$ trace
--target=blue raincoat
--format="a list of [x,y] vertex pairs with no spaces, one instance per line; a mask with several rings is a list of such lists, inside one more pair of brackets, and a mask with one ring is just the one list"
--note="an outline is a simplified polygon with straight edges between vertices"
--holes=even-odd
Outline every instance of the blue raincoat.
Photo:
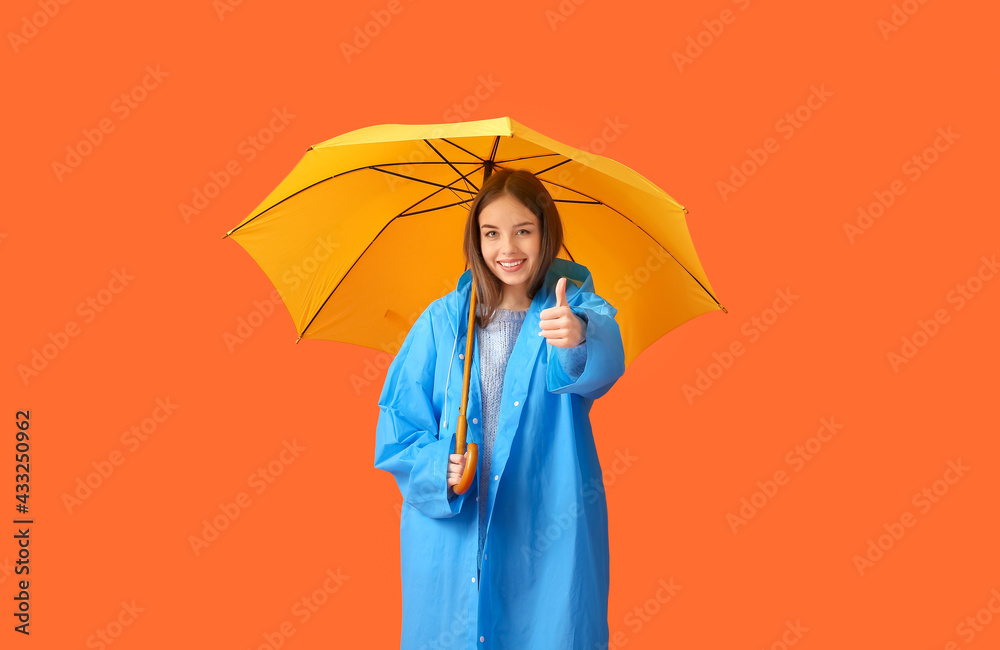
[[[625,371],[624,352],[615,307],[594,293],[590,272],[583,266],[557,257],[531,303],[507,364],[490,469],[478,466],[475,480],[464,494],[450,496],[446,478],[450,454],[455,453],[455,436],[461,399],[472,271],[464,271],[455,290],[431,303],[412,326],[388,370],[380,397],[374,467],[392,473],[404,499],[400,524],[402,603],[402,649],[592,650],[608,642],[609,549],[607,511],[602,474],[588,413],[594,400],[605,394]],[[550,345],[539,333],[540,311],[556,305],[555,286],[560,277],[567,277],[566,298],[573,312],[585,321],[586,361],[576,375],[567,374],[569,349]],[[469,389],[467,441],[483,445],[478,336],[475,336]],[[481,573],[477,578],[479,480],[489,480],[487,526]]]

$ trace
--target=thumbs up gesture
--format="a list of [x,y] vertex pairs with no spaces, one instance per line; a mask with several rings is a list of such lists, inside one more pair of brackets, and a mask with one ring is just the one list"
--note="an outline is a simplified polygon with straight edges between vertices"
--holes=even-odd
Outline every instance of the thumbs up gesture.
[[571,309],[566,298],[566,277],[558,279],[555,289],[557,301],[555,306],[542,310],[540,314],[540,324],[541,330],[538,335],[544,336],[549,344],[559,347],[573,347],[579,344],[584,338],[584,322]]

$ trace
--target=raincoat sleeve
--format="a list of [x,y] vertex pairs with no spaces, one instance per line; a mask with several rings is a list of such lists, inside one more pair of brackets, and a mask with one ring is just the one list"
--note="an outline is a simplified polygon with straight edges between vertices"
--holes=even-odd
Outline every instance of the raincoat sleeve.
[[393,475],[405,501],[429,517],[444,518],[458,514],[470,490],[456,496],[446,483],[449,457],[455,450],[455,434],[439,439],[439,417],[432,401],[437,353],[429,307],[412,326],[388,370],[379,400],[379,416],[377,424],[374,466]]
[[618,310],[598,295],[591,292],[581,290],[574,293],[572,298],[567,297],[571,310],[584,321],[584,341],[577,346],[570,348],[548,345],[548,357],[546,381],[548,390],[554,393],[575,393],[592,400],[604,395],[625,372],[623,343],[619,327],[614,317]]

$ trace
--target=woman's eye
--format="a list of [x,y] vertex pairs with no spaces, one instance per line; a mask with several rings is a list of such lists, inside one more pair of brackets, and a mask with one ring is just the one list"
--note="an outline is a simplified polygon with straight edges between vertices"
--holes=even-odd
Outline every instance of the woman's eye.
[[[484,237],[488,238],[492,238],[491,235],[496,234],[497,234],[497,231],[489,231],[484,234]],[[528,229],[521,229],[517,232],[520,233],[524,233],[530,235],[531,231]]]

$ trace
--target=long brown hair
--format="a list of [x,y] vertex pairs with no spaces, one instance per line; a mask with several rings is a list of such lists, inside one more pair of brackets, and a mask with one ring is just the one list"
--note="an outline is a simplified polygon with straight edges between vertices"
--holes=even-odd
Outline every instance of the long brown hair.
[[558,255],[563,243],[563,231],[559,214],[553,199],[541,181],[530,171],[521,169],[515,170],[501,168],[494,171],[485,182],[471,204],[464,237],[464,254],[467,265],[471,266],[477,288],[477,315],[481,314],[480,305],[485,312],[479,319],[479,326],[484,327],[491,322],[502,299],[503,282],[493,274],[487,266],[482,254],[479,216],[482,210],[493,201],[505,195],[515,199],[530,210],[538,218],[541,235],[539,262],[528,285],[527,298],[532,299],[543,284],[548,270],[552,262]]

